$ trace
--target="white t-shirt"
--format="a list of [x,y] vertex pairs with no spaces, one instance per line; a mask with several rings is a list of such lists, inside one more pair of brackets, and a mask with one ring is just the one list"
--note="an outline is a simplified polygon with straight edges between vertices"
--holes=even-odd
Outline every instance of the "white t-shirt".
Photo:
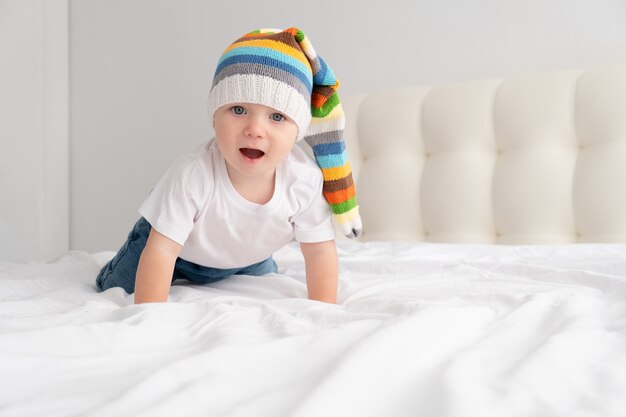
[[190,154],[180,157],[164,175],[139,209],[140,214],[160,233],[182,245],[179,258],[204,266],[219,268],[234,268],[243,267],[265,260],[294,238],[300,242],[308,243],[332,240],[335,236],[330,209],[322,194],[323,177],[318,165],[296,145],[283,163],[278,165],[276,169],[274,194],[268,203],[261,205],[246,200],[236,191],[228,176],[225,161],[213,139]]

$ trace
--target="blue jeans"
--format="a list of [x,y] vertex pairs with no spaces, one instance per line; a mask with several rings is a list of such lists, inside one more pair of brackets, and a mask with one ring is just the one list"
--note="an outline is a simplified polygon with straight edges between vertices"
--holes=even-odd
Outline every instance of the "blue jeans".
[[[126,241],[114,257],[101,270],[96,279],[96,283],[99,289],[103,291],[113,287],[120,287],[130,294],[134,292],[137,267],[140,256],[146,244],[152,226],[141,216],[130,232]],[[277,272],[277,267],[272,257],[255,264],[240,268],[228,269],[221,269],[202,266],[179,258],[176,260],[172,278],[172,282],[177,279],[183,279],[202,284],[215,282],[234,275],[247,275],[260,276],[268,273]]]

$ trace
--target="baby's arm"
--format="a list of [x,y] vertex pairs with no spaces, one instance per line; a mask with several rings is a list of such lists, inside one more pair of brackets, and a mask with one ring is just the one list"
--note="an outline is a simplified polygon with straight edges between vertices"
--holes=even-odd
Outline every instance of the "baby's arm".
[[153,228],[150,233],[145,247],[140,258],[136,276],[135,289],[135,304],[150,302],[166,302],[168,298],[174,268],[176,260],[182,248],[181,245],[159,233]]
[[309,299],[321,301],[329,303],[336,303],[337,299],[338,271],[338,258],[334,239],[329,241],[314,243],[301,243],[300,247],[305,259],[306,277]]

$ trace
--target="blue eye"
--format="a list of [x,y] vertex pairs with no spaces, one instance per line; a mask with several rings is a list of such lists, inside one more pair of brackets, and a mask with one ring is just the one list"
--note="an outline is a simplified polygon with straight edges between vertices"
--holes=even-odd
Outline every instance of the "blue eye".
[[241,106],[233,106],[231,109],[232,112],[237,115],[241,115],[245,113],[245,109]]
[[286,119],[282,114],[277,113],[273,113],[271,116],[272,120],[278,122],[280,122]]

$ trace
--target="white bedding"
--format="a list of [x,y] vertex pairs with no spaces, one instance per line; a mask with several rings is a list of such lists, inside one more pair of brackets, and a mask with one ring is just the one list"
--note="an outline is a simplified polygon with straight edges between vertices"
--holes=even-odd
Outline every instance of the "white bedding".
[[100,264],[113,253],[70,253],[52,264],[0,264],[0,416],[243,416],[266,417],[297,416],[399,416],[499,416],[626,416],[626,245],[514,246],[472,246],[433,244],[340,242],[340,306],[306,300],[303,260],[294,244],[276,254],[281,274],[259,277],[239,276],[207,287],[181,283],[172,287],[169,303],[134,306],[131,297],[119,288],[97,294],[94,279]]

